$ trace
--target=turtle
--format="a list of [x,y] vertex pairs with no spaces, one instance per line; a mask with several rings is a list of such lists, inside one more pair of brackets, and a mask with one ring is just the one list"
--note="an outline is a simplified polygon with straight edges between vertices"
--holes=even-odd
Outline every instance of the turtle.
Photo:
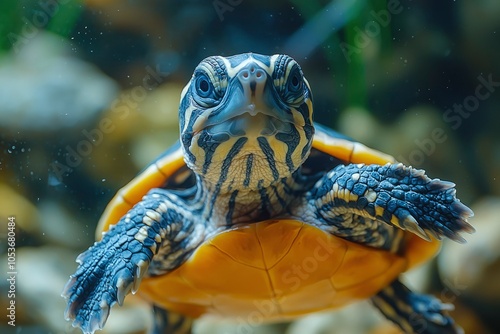
[[152,307],[154,318],[150,333],[191,333],[193,320],[205,315],[228,317],[248,322],[287,321],[310,313],[335,309],[360,300],[370,300],[386,317],[408,333],[459,333],[461,329],[447,312],[454,307],[433,296],[411,291],[402,281],[401,274],[435,256],[444,237],[464,244],[463,233],[473,233],[474,229],[468,220],[474,213],[457,198],[455,183],[430,178],[424,170],[404,165],[391,156],[369,147],[313,121],[313,99],[311,89],[299,64],[291,56],[245,53],[231,56],[211,56],[201,61],[182,92],[179,107],[180,139],[116,194],[103,213],[97,228],[97,241],[77,258],[78,267],[64,287],[62,295],[67,301],[65,317],[85,333],[93,333],[104,326],[113,304],[122,304],[129,293],[139,293]]

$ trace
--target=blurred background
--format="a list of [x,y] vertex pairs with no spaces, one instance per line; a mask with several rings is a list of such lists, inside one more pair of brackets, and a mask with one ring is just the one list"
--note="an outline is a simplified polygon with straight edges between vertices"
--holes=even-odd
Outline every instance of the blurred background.
[[[428,175],[456,182],[458,197],[477,213],[471,221],[477,231],[464,246],[445,241],[441,254],[427,265],[404,276],[407,283],[417,290],[432,293],[455,306],[454,317],[468,333],[500,333],[500,80],[500,2],[495,0],[420,1],[400,0],[297,0],[285,1],[207,0],[170,1],[150,0],[3,0],[0,4],[0,296],[0,308],[5,315],[10,302],[9,265],[7,240],[9,216],[16,223],[16,328],[8,325],[9,318],[2,315],[0,333],[80,333],[62,318],[66,302],[59,295],[70,274],[76,269],[75,257],[93,243],[95,226],[104,208],[116,191],[178,138],[177,110],[180,93],[198,62],[208,55],[230,55],[249,51],[266,54],[287,53],[300,63],[314,93],[315,119],[370,146],[394,155],[399,161],[427,170]],[[249,322],[236,323],[201,320],[196,324],[196,333],[315,333],[399,333],[367,303],[359,303],[339,312],[313,315],[289,324],[260,325]],[[130,297],[124,307],[115,307],[103,333],[143,333],[150,324],[150,312],[138,298]]]

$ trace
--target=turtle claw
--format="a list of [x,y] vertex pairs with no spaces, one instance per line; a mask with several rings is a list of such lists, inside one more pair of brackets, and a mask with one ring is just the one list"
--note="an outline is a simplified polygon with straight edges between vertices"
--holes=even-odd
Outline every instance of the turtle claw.
[[409,215],[403,220],[403,222],[401,225],[402,228],[417,235],[423,239],[427,241],[431,241],[430,235],[419,226],[417,221],[413,216]]
[[80,327],[84,333],[93,333],[97,330],[102,329],[109,315],[111,307],[116,303],[122,305],[126,296],[132,291],[137,291],[141,280],[146,273],[153,256],[151,249],[147,244],[142,243],[132,235],[125,233],[131,230],[131,226],[117,225],[113,230],[106,234],[104,238],[78,257],[76,261],[80,264],[75,274],[71,276],[63,290],[62,295],[67,301],[67,307],[65,313],[65,318],[72,321],[73,327]]
[[468,207],[462,203],[457,199],[455,203],[453,204],[452,209],[456,212],[457,212],[459,216],[457,220],[457,223],[461,223],[462,224],[462,228],[465,232],[469,233],[473,233],[475,232],[475,228],[471,225],[468,222],[468,218],[470,218],[474,216],[474,212]]
[[131,288],[132,293],[134,294],[136,293],[143,278],[146,272],[148,267],[148,263],[142,260],[138,262],[136,269],[136,274],[132,285]]
[[404,192],[404,198],[398,202],[399,209],[395,210],[394,214],[400,223],[401,228],[405,229],[429,241],[431,236],[436,239],[440,240],[443,236],[453,240],[459,243],[465,243],[466,241],[459,233],[474,233],[474,228],[468,223],[467,219],[473,216],[472,210],[466,206],[457,199],[455,185],[453,182],[445,181],[438,179],[430,179],[423,171],[408,167],[396,165],[391,165],[385,174],[388,176],[398,175],[397,180],[391,179],[395,190]]
[[440,236],[437,232],[436,232],[432,230],[426,230],[426,233],[431,236],[437,240],[442,240],[441,234]]
[[110,311],[110,307],[107,303],[106,301],[102,301],[99,305],[101,308],[101,312],[99,313],[94,313],[90,318],[86,325],[82,327],[83,323],[79,325],[84,333],[94,333],[95,330],[100,330],[103,328],[106,321],[109,315]]
[[[454,189],[455,185],[456,186],[454,182],[448,181],[444,181],[438,178],[432,180],[431,181],[428,186],[430,191],[444,191],[450,189]],[[425,176],[425,171],[424,173],[422,169],[418,171],[422,171],[422,173],[415,173],[413,174],[421,177]]]
[[133,284],[133,282],[126,282],[123,278],[119,278],[117,284],[116,283],[117,293],[117,301],[120,306],[122,306],[126,295],[131,291]]

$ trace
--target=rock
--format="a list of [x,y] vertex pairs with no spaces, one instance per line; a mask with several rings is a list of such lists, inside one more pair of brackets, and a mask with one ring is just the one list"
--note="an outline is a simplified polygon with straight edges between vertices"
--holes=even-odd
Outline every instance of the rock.
[[[85,160],[84,167],[87,173],[97,181],[105,179],[109,187],[118,188],[130,181],[137,173],[150,163],[160,154],[171,146],[179,137],[178,108],[182,86],[176,83],[167,83],[150,91],[140,86],[122,92],[120,96],[104,114],[99,122],[109,124],[108,131],[101,131],[102,137],[98,144],[93,147],[91,159]],[[138,94],[139,89],[142,93]]]
[[98,114],[110,104],[117,92],[116,84],[93,66],[72,56],[69,44],[61,38],[39,30],[37,35],[20,46],[15,46],[11,53],[0,59],[0,99],[2,103],[0,110],[0,127],[4,135],[9,134],[13,136],[30,136],[34,133],[54,133],[58,131],[79,128],[95,119]]
[[1,218],[0,227],[1,225],[0,234],[3,235],[7,235],[7,221],[8,217],[15,217],[17,240],[20,243],[23,234],[37,235],[40,231],[40,219],[38,210],[33,203],[32,203],[20,193],[4,183],[0,183],[0,220]]
[[[484,333],[485,324],[490,325],[493,332],[493,328],[499,328],[498,310],[500,309],[500,262],[500,217],[500,197],[485,197],[471,206],[475,214],[471,221],[472,225],[476,228],[476,233],[466,237],[468,244],[459,244],[446,240],[443,249],[438,257],[439,271],[444,287],[440,297],[446,302],[454,303],[457,307],[456,313],[460,315],[467,314],[464,318],[463,327],[473,333]],[[463,324],[461,317],[459,323]]]
[[395,121],[391,124],[382,124],[366,111],[361,109],[349,109],[342,113],[339,122],[339,130],[366,145],[392,155],[399,161],[407,165],[425,169],[430,176],[448,180],[457,183],[460,198],[467,203],[477,186],[473,178],[468,177],[470,172],[463,162],[463,149],[458,142],[456,133],[443,121],[441,111],[428,106],[417,106],[407,110]]
[[151,92],[143,102],[139,104],[138,111],[143,119],[143,128],[135,137],[132,144],[132,158],[136,165],[141,169],[169,147],[179,139],[179,132],[178,111],[182,88],[182,85],[172,82],[163,85]]
[[48,199],[40,201],[38,207],[40,214],[40,230],[43,231],[41,238],[45,243],[49,244],[65,246],[69,249],[84,249],[93,243],[93,234],[87,234],[81,229],[85,224],[82,223],[80,215],[71,213],[58,202]]
[[319,334],[362,333],[366,333],[372,328],[379,325],[385,321],[381,314],[371,305],[367,302],[361,302],[350,305],[335,312],[320,313],[307,316],[297,320],[292,324],[286,334],[301,334],[305,333],[312,334]]
[[[437,128],[444,126],[439,116],[439,111],[432,108],[424,107],[415,107],[406,111],[392,124],[384,124],[377,120],[369,111],[358,108],[351,108],[344,111],[341,115],[339,121],[339,131],[369,146],[381,150],[394,156],[400,161],[406,164],[416,167],[421,167],[433,160],[438,159],[445,162],[452,155],[457,153],[443,150],[440,144],[444,143],[451,144],[449,138],[444,139],[441,143],[436,143],[432,136],[432,132]],[[433,141],[433,144],[428,144],[429,139]],[[433,154],[437,152],[445,154]]]
[[366,145],[373,147],[378,145],[381,138],[386,133],[384,128],[367,109],[352,107],[343,111],[340,116],[338,122],[338,130],[342,133],[355,139],[360,142],[364,143]]
[[447,125],[442,121],[440,111],[434,108],[426,106],[419,106],[408,109],[400,116],[397,122],[397,126],[392,130],[391,150],[398,160],[418,168],[428,167],[434,165],[447,164],[448,161],[455,159],[458,154],[456,141],[453,136],[449,133]]
[[475,215],[470,221],[476,229],[476,233],[467,237],[467,244],[463,245],[452,242],[445,242],[443,249],[438,258],[440,274],[444,283],[450,288],[455,295],[472,295],[485,301],[496,302],[500,306],[500,266],[500,223],[500,197],[491,197],[482,199],[471,207]]
[[[62,289],[68,277],[67,273],[73,265],[76,254],[65,249],[53,247],[34,248],[30,247],[17,248],[16,255],[16,304],[21,305],[17,308],[19,315],[24,314],[16,320],[16,328],[21,328],[33,324],[37,324],[38,332],[47,332],[52,331],[77,334],[77,330],[72,331],[70,326],[64,321],[63,314],[65,307],[65,302],[60,296]],[[6,268],[6,258],[2,257],[1,261],[2,268]],[[5,298],[3,293],[1,298]]]
[[260,334],[275,334],[284,332],[281,324],[265,324],[255,323],[256,319],[249,319],[247,320],[242,318],[234,319],[223,319],[207,316],[196,320],[193,327],[193,334]]
[[139,136],[131,143],[131,159],[137,168],[142,169],[150,163],[154,161],[158,156],[166,150],[178,140],[179,136],[176,128],[170,131],[160,132],[156,132]]
[[144,100],[139,103],[139,111],[144,118],[147,125],[152,127],[154,129],[178,129],[179,125],[178,118],[178,113],[182,90],[184,85],[174,82],[169,82],[151,91]]

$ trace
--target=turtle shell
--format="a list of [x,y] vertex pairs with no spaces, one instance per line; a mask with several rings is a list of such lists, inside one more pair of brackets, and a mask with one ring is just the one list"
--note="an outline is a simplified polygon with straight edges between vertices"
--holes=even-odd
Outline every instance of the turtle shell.
[[[397,253],[365,246],[340,238],[300,221],[291,219],[278,219],[237,226],[213,236],[196,249],[186,262],[172,272],[160,276],[144,278],[138,293],[151,302],[164,308],[194,317],[207,314],[235,317],[254,317],[255,321],[288,319],[312,312],[342,307],[350,303],[371,297],[394,280],[403,272],[432,257],[438,250],[440,243],[436,240],[428,242],[410,233],[406,233],[404,247]],[[115,223],[153,187],[183,188],[193,184],[192,174],[185,164],[180,144],[176,144],[166,152],[117,193],[104,212],[97,229],[98,236]],[[303,173],[314,173],[328,170],[341,163],[385,164],[396,160],[392,157],[369,148],[325,127],[316,124],[316,131],[310,156],[303,166]]]

